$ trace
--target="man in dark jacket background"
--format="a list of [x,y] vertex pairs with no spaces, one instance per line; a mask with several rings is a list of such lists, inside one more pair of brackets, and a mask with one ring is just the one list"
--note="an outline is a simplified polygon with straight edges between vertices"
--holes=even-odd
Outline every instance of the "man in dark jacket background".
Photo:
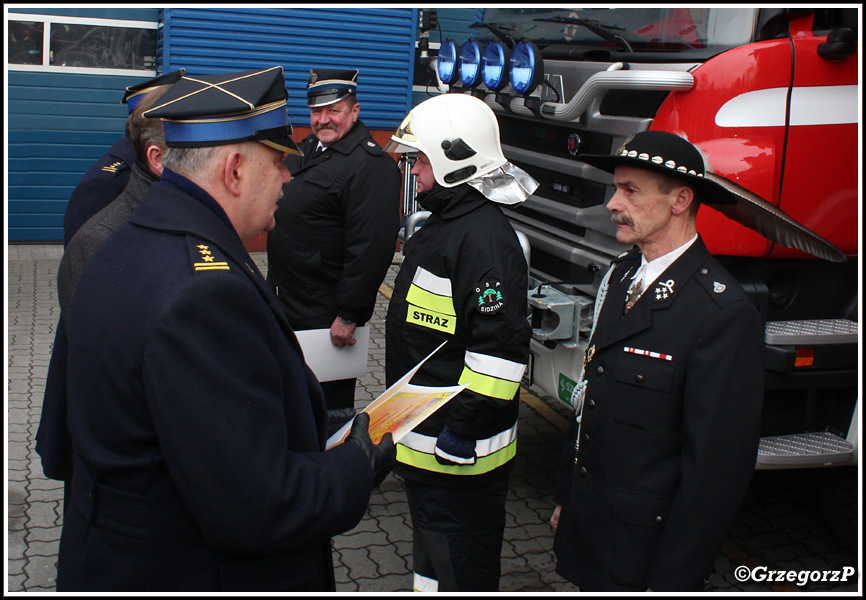
[[[288,156],[286,163],[293,180],[284,186],[284,194],[276,214],[276,227],[268,234],[268,280],[286,306],[292,327],[296,330],[329,329],[332,345],[339,347],[355,344],[354,331],[369,320],[373,312],[379,287],[393,258],[400,222],[399,210],[401,178],[395,162],[375,141],[359,117],[360,105],[356,98],[358,70],[312,69],[307,90],[307,104],[310,108],[312,133],[299,144],[304,157]],[[332,433],[354,415],[355,378],[322,382],[328,406]]]

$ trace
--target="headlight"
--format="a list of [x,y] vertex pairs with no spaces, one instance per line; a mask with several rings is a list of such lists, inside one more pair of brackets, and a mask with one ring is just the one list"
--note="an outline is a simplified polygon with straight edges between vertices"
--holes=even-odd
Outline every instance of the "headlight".
[[454,40],[448,39],[441,44],[438,54],[437,65],[437,70],[439,78],[442,82],[449,85],[455,82],[457,78],[457,46]]
[[500,90],[506,86],[508,82],[507,72],[506,70],[509,63],[510,53],[509,49],[499,41],[493,41],[486,46],[482,56],[482,79],[485,86],[490,90],[495,92]]
[[474,40],[470,40],[461,45],[458,62],[460,81],[467,87],[474,87],[479,83],[481,70],[481,60],[483,49],[483,45]]
[[543,77],[543,62],[540,52],[532,42],[521,41],[516,46],[510,56],[510,80],[515,91],[521,95],[528,95],[532,93],[541,81]]

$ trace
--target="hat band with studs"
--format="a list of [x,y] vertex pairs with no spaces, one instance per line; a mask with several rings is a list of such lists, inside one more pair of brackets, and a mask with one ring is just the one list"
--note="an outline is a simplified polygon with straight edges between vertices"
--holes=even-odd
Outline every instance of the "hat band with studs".
[[634,150],[623,149],[620,154],[621,157],[634,158],[644,161],[651,162],[657,165],[663,166],[683,174],[700,177],[704,177],[703,173],[699,173],[682,165],[678,166],[674,160],[666,160],[660,156],[651,156],[647,153],[639,153]]

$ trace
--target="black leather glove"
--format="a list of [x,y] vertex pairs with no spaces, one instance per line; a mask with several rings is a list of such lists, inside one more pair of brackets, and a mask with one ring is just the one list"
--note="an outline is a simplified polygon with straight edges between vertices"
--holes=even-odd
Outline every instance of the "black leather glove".
[[354,422],[346,439],[359,445],[364,451],[369,459],[373,475],[372,488],[376,488],[386,477],[393,467],[396,457],[396,448],[393,442],[391,433],[386,433],[379,444],[373,444],[369,434],[369,414],[362,412],[355,417]]

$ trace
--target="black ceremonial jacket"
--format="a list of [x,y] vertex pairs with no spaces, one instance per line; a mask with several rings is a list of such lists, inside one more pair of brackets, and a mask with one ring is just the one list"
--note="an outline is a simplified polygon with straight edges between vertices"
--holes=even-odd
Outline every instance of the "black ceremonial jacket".
[[297,330],[329,328],[338,315],[362,325],[372,316],[378,289],[393,259],[400,222],[399,216],[401,177],[395,162],[373,139],[363,122],[358,121],[350,132],[319,155],[313,155],[319,140],[312,134],[299,144],[305,157],[288,156],[286,162],[293,179],[284,186],[284,195],[275,216],[277,226],[268,235],[268,280],[286,305],[292,326]]
[[[389,387],[443,342],[447,342],[413,377],[412,384],[447,387],[468,382],[469,386],[423,422],[397,445],[397,472],[411,479],[446,486],[479,483],[506,472],[515,454],[519,386],[528,360],[530,328],[526,318],[527,265],[518,238],[499,206],[466,184],[451,188],[436,187],[418,200],[433,214],[405,244],[404,259],[396,279],[386,321],[386,380]],[[469,466],[440,465],[433,455],[436,439],[446,424],[456,434],[476,441],[477,464]]]
[[[556,502],[563,506],[554,544],[558,572],[587,591],[702,591],[702,580],[710,574],[727,530],[739,507],[754,470],[758,443],[763,380],[763,330],[758,312],[733,277],[722,268],[699,239],[652,283],[625,317],[622,312],[631,274],[640,266],[640,253],[634,249],[615,260],[608,290],[587,352],[585,396],[577,462],[569,460],[559,474]],[[574,457],[573,431],[567,455]]]
[[328,421],[322,393],[284,316],[283,309],[225,218],[185,191],[161,181],[152,185],[136,212],[98,249],[80,278],[71,306],[68,376],[69,426],[76,456],[71,503],[65,515],[58,564],[59,591],[326,591],[333,588],[329,538],[354,526],[366,511],[372,476],[365,452],[350,442],[323,453]]

